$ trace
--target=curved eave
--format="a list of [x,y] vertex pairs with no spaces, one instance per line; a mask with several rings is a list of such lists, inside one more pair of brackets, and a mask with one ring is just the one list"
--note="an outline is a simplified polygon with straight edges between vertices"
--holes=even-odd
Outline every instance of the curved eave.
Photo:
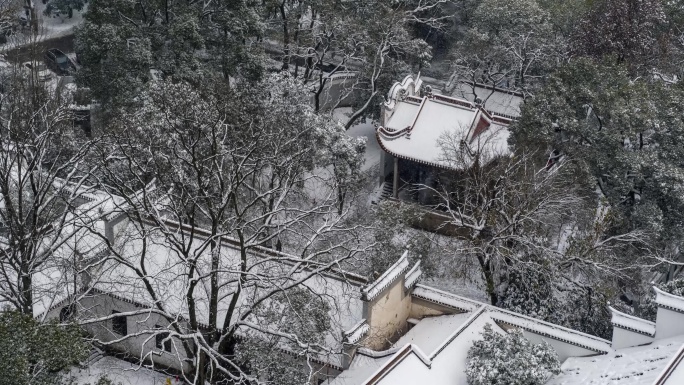
[[[434,162],[427,161],[397,153],[388,149],[384,144],[384,143],[378,128],[376,131],[376,139],[382,150],[394,157],[426,165],[437,168],[446,169],[456,171],[462,171],[462,168],[450,167],[446,165]],[[395,139],[404,138],[402,136]]]

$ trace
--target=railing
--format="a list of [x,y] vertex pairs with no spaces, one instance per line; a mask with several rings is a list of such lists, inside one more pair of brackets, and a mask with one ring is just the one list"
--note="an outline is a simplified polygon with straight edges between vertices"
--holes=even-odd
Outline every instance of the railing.
[[422,103],[423,99],[419,97],[413,96],[406,96],[404,99],[404,101],[412,102],[417,103]]
[[495,121],[506,122],[510,123],[512,121],[517,120],[517,117],[512,115],[500,113],[492,112],[491,113]]
[[433,94],[433,99],[437,101],[453,105],[455,105],[468,108],[470,109],[475,108],[475,105],[472,103],[464,100],[453,98],[447,96],[436,94],[434,96]]
[[327,78],[331,80],[350,79],[357,78],[358,74],[355,72],[342,72],[338,73],[335,73],[331,75],[328,75]]

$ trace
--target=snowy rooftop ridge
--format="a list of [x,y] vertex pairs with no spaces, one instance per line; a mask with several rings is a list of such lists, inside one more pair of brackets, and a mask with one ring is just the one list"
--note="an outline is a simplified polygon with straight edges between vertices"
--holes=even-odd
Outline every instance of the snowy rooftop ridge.
[[449,307],[455,308],[464,311],[469,312],[478,310],[483,307],[487,308],[489,316],[495,321],[503,323],[513,326],[538,334],[549,337],[591,350],[601,353],[612,351],[610,342],[601,338],[519,314],[483,303],[471,300],[426,286],[418,284],[414,290],[412,295],[418,298]]
[[371,301],[377,297],[382,291],[388,287],[397,279],[401,277],[403,273],[409,268],[408,256],[408,249],[401,255],[403,256],[388,269],[376,280],[362,289],[362,299],[365,301]]
[[616,327],[618,327],[646,335],[651,337],[655,335],[656,327],[655,323],[633,316],[621,312],[609,306],[609,310],[612,312],[611,324]]
[[483,304],[483,306],[471,315],[465,323],[458,328],[430,355],[430,359],[433,359],[441,352],[450,344],[466,329],[479,317],[487,310],[487,306]]
[[370,329],[370,327],[365,319],[363,319],[360,321],[350,329],[343,332],[344,338],[344,342],[350,344],[354,344],[361,340],[361,338],[367,334]]
[[412,293],[412,296],[447,307],[457,309],[466,312],[474,311],[480,308],[484,303],[479,302],[462,297],[424,285],[418,284]]
[[409,289],[413,287],[417,282],[422,274],[422,270],[420,268],[420,261],[418,261],[408,272],[406,275],[405,279],[405,283],[404,285],[406,289]]
[[601,338],[564,327],[519,314],[503,309],[488,305],[491,318],[496,321],[523,329],[530,332],[551,338],[601,353],[608,353],[612,350],[610,341]]
[[380,351],[375,351],[367,348],[361,347],[360,346],[357,350],[357,354],[359,354],[370,357],[375,358],[380,358],[395,354],[397,352],[401,349],[399,348],[394,347],[386,350]]
[[[678,362],[670,357],[676,357],[681,349],[683,340],[680,336],[662,340],[656,340],[649,344],[613,350],[607,354],[598,356],[570,357],[561,365],[562,373],[548,381],[546,385],[574,385],[597,384],[615,385],[628,384],[641,384],[670,385],[681,384],[681,378],[674,370]],[[674,382],[667,380],[668,370],[673,376]]]
[[414,95],[421,86],[423,81],[420,78],[420,72],[414,80],[412,75],[408,75],[400,82],[395,82],[388,92],[388,96],[387,100],[384,104],[384,107],[388,110],[393,110],[395,106],[397,100],[401,98],[404,95]]
[[[654,385],[664,385],[668,383],[673,374],[677,369],[681,363],[684,358],[684,343],[672,358],[666,365],[662,372],[658,375],[657,379],[654,383]],[[678,379],[673,377],[674,381]]]
[[[324,265],[310,261],[305,260],[298,256],[263,246],[251,246],[249,252],[249,254],[260,257],[280,257],[279,262],[286,264],[298,264],[307,263],[310,270]],[[347,282],[354,285],[359,286],[367,284],[368,280],[364,276],[338,268],[332,267],[319,274],[323,276]],[[143,220],[144,223],[153,226],[157,226],[160,222],[171,229],[175,228],[188,234],[193,234],[200,237],[211,237],[211,232],[203,228],[189,225],[166,219],[161,219],[157,222],[147,220]],[[235,238],[223,234],[220,239],[224,246],[239,250],[239,241]]]
[[361,385],[369,385],[377,383],[378,380],[382,379],[387,372],[391,370],[407,357],[412,354],[416,356],[426,367],[430,368],[432,365],[432,361],[417,345],[411,344],[407,344],[397,351],[392,358],[381,366],[366,380]]
[[659,308],[660,307],[679,312],[684,313],[684,298],[665,292],[661,290],[655,286],[652,287],[656,293],[656,299],[655,301]]

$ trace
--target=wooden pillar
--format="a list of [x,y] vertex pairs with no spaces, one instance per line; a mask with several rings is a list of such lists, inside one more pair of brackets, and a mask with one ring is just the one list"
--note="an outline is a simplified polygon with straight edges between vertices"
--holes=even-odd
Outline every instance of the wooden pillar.
[[393,198],[398,198],[398,191],[399,175],[398,158],[394,156],[394,165],[393,186]]

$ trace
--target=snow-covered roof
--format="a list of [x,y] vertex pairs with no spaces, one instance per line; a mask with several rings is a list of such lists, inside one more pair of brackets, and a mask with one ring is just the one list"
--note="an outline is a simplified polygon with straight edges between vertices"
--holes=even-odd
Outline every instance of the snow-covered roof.
[[677,352],[667,364],[654,383],[654,385],[679,385],[684,383],[684,365],[681,365],[682,360],[684,360],[684,343]]
[[540,320],[520,314],[446,292],[424,285],[418,284],[411,295],[416,298],[434,303],[443,306],[466,312],[473,312],[485,306],[490,317],[498,322],[514,326],[541,335],[549,337],[598,352],[607,352],[611,350],[609,341],[584,333]]
[[652,322],[633,316],[621,312],[609,306],[609,308],[612,314],[611,321],[612,325],[614,326],[633,331],[650,336],[655,336],[656,324]]
[[[486,162],[497,156],[508,154],[508,131],[507,126],[510,120],[492,116],[481,108],[467,101],[440,95],[429,95],[421,98],[409,96],[395,102],[392,110],[387,112],[387,117],[383,127],[378,127],[376,134],[379,145],[387,152],[396,157],[442,168],[459,169],[470,167],[475,158],[475,154],[479,154],[481,161]],[[458,140],[466,144],[469,149],[468,155],[456,163],[442,150],[445,140]]]
[[601,338],[574,330],[503,309],[489,306],[490,317],[500,323],[507,324],[527,331],[590,350],[599,353],[605,353],[612,350],[610,342]]
[[[460,311],[456,314],[424,317],[392,346],[400,349],[389,359],[370,359],[356,356],[352,362],[353,371],[348,375],[344,373],[330,384],[336,385],[385,384],[403,384],[426,383],[437,385],[468,385],[465,373],[468,351],[474,342],[480,339],[485,326],[489,324],[497,332],[504,333],[503,327],[517,327],[549,341],[555,340],[567,346],[575,346],[586,354],[611,352],[610,343],[603,339],[492,306],[484,303],[471,300],[426,286],[417,284],[411,294],[413,298],[433,303]],[[361,368],[365,362],[368,367]]]
[[350,366],[337,377],[329,382],[330,385],[337,385],[360,384],[367,379],[394,356],[400,349],[396,348],[392,348],[381,352],[375,352],[363,348],[359,348]]
[[672,338],[657,340],[647,345],[626,348],[612,351],[607,354],[587,357],[572,357],[567,359],[561,367],[562,373],[548,381],[546,385],[574,385],[607,384],[615,385],[630,384],[653,384],[663,370],[684,344],[684,335]]
[[459,313],[451,315],[428,317],[423,319],[396,342],[395,346],[403,346],[407,344],[413,344],[420,347],[420,349],[430,355],[434,352],[456,331],[474,314],[468,312],[466,313]]
[[512,118],[516,118],[520,116],[520,107],[523,101],[523,96],[519,93],[507,90],[484,85],[465,82],[459,82],[452,92],[452,96],[474,102],[478,99],[482,101],[484,108],[491,113]]
[[343,332],[344,338],[344,342],[351,344],[354,344],[361,340],[368,332],[370,329],[370,327],[365,319],[363,319],[360,321],[350,329]]

